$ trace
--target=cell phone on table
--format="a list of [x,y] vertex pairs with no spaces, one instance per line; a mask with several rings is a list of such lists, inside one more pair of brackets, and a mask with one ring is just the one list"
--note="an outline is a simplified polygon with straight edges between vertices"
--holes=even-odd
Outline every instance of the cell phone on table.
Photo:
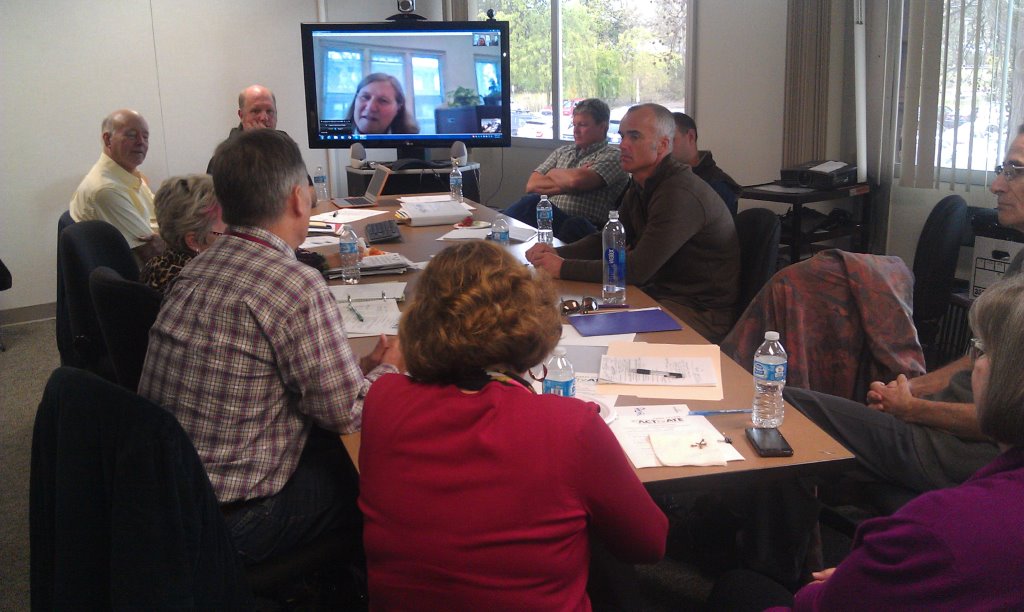
[[746,428],[745,431],[748,439],[755,449],[759,456],[766,457],[787,457],[793,455],[793,450],[777,428]]

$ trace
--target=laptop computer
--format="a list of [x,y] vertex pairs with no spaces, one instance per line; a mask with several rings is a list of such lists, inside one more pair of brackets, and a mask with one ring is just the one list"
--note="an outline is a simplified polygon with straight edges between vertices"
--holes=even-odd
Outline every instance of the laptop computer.
[[383,191],[388,178],[392,171],[385,165],[378,163],[375,167],[372,177],[363,196],[358,196],[348,197],[335,201],[339,207],[361,207],[374,206],[381,195]]

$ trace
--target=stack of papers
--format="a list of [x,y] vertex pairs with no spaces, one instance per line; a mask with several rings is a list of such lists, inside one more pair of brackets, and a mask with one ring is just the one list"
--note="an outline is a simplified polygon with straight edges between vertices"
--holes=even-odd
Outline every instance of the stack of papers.
[[457,202],[446,196],[420,196],[418,197],[404,197],[399,199],[401,207],[395,214],[398,219],[406,221],[411,226],[425,226],[453,224],[463,220],[474,208],[466,204]]
[[375,216],[389,212],[385,210],[363,209],[342,209],[323,213],[310,217],[310,225],[312,228],[315,222],[331,224],[337,230],[344,224],[348,224]]
[[364,257],[359,263],[360,270],[361,274],[366,276],[388,274],[400,274],[405,272],[413,263],[402,255],[397,253],[383,253],[385,254]]
[[[436,240],[447,241],[470,240],[482,240],[487,239],[491,232],[491,228],[456,228],[440,237]],[[511,227],[509,231],[509,237],[511,242],[525,242],[531,240],[536,234],[536,230],[528,227]]]
[[[402,274],[415,264],[399,253],[385,253],[380,255],[368,256],[363,257],[359,263],[360,275],[367,276],[393,274]],[[343,270],[339,267],[326,270],[323,275],[329,279],[340,278]]]

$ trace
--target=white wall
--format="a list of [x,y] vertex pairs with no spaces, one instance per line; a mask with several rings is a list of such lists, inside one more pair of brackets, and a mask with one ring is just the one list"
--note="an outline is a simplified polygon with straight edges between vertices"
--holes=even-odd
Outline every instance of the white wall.
[[[0,294],[0,311],[54,302],[55,291],[56,224],[78,183],[100,154],[100,119],[118,107],[131,107],[144,114],[151,128],[151,148],[142,169],[155,191],[163,179],[176,174],[204,171],[215,147],[237,122],[237,93],[248,84],[261,83],[276,91],[280,114],[278,127],[296,138],[311,169],[327,162],[325,152],[306,149],[299,23],[318,20],[316,0],[217,0],[175,0],[83,2],[76,0],[7,0],[0,11],[0,139],[3,143],[0,182],[4,186],[0,230],[0,256],[13,273],[14,287]],[[395,2],[328,1],[327,18],[338,21],[379,21],[396,12]],[[440,13],[440,0],[420,0],[418,12],[437,18]]]
[[[278,126],[296,138],[311,169],[325,162],[327,153],[305,149],[299,22],[317,20],[316,0],[218,0],[173,0],[85,2],[78,0],[7,0],[0,9],[0,184],[4,185],[0,221],[0,256],[14,275],[14,288],[0,293],[0,320],[8,310],[53,303],[55,292],[56,224],[78,183],[100,154],[99,123],[108,112],[123,106],[135,108],[147,118],[151,129],[151,149],[142,169],[154,187],[170,175],[203,171],[215,147],[237,122],[236,93],[255,81],[276,90],[280,114]],[[701,128],[701,147],[711,148],[722,166],[743,184],[775,178],[780,164],[786,5],[782,0],[700,0],[697,12],[697,93],[695,117]],[[519,197],[530,171],[548,154],[552,145],[531,143],[507,149],[477,149],[472,157],[483,164],[481,194],[487,202],[500,207]],[[390,1],[327,0],[328,21],[378,21],[395,12],[395,3]],[[418,13],[440,19],[442,0],[419,0]],[[340,193],[347,152],[335,153],[335,191]]]

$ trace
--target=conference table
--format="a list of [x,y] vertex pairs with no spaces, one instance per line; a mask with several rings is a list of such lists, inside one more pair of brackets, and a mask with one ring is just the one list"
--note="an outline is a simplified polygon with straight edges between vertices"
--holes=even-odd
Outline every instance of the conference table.
[[[745,460],[729,462],[726,466],[698,467],[656,467],[636,469],[637,475],[652,494],[715,487],[747,486],[777,479],[837,473],[852,468],[855,462],[852,454],[789,404],[780,430],[794,450],[792,457],[763,458],[758,456],[745,435],[744,429],[750,426],[750,413],[711,415],[708,420],[729,439]],[[719,401],[695,400],[661,400],[620,395],[616,406],[623,406],[685,403],[692,410],[719,410],[751,407],[753,393],[752,374],[722,354],[721,365],[724,398]],[[414,262],[422,262],[452,243],[436,239],[452,229],[451,225],[423,227],[400,226],[403,241],[377,244],[379,249],[400,253]],[[667,344],[709,344],[702,336],[680,321],[682,330],[637,334],[634,341]],[[380,215],[351,223],[358,235],[364,235],[365,224],[391,218],[399,205],[398,196],[382,198],[374,209],[383,211]],[[558,280],[557,285],[563,296],[600,296],[600,284]],[[419,271],[409,270],[405,274],[364,277],[362,283],[393,281],[407,281],[406,297],[413,295]],[[631,308],[658,306],[657,302],[635,286],[627,286],[627,302]],[[352,338],[350,342],[357,356],[368,353],[376,342],[375,338]],[[467,201],[475,209],[472,214],[475,220],[492,221],[498,213],[486,206]],[[359,433],[343,436],[343,441],[358,468]],[[512,253],[526,263],[525,253],[535,242],[531,240],[524,243],[513,243],[508,247]],[[338,263],[336,248],[321,247],[331,265]],[[313,214],[335,210],[333,203],[319,202]],[[512,225],[523,225],[510,219]]]

